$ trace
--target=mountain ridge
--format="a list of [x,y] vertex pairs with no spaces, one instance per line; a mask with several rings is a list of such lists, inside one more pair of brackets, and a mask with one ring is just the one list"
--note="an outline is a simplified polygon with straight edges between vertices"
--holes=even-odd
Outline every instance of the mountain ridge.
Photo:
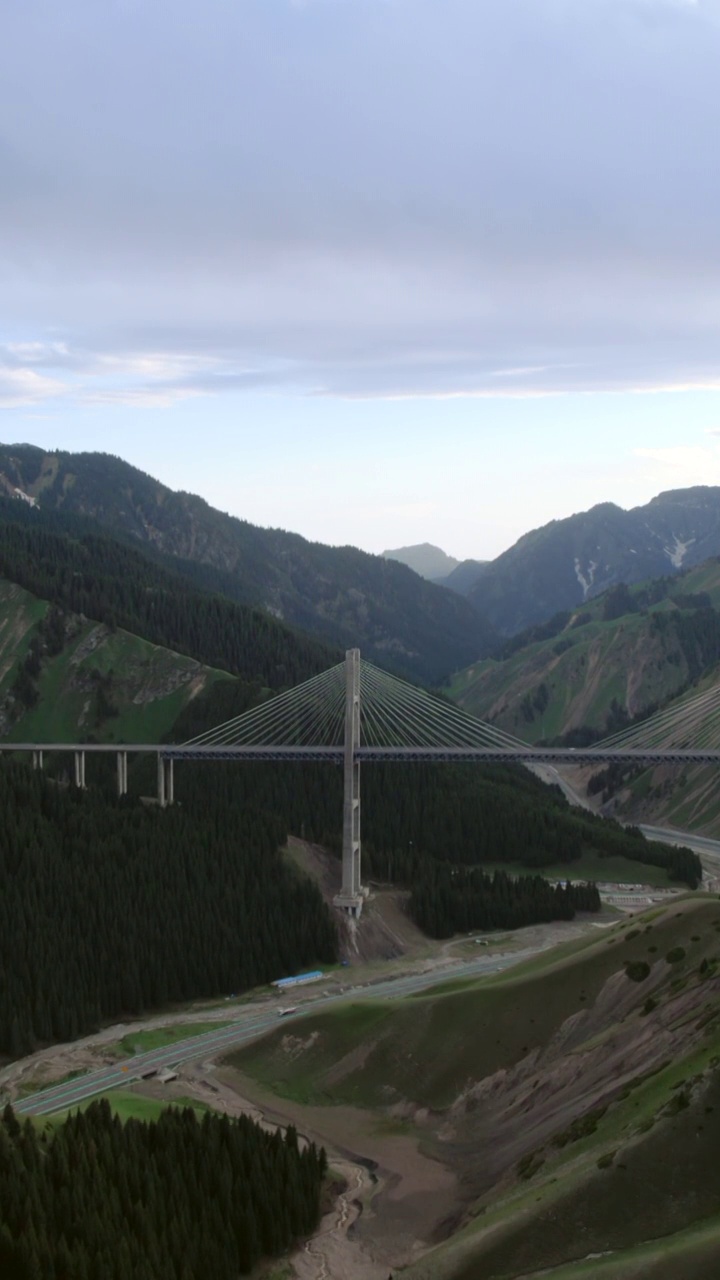
[[467,597],[503,635],[513,635],[534,624],[544,622],[558,612],[575,608],[621,582],[632,584],[695,566],[720,552],[720,487],[698,486],[694,488],[664,491],[646,504],[627,511],[611,502],[600,503],[587,511],[553,521],[523,535],[513,546],[487,565],[466,592]]
[[434,684],[492,647],[496,638],[474,607],[453,592],[422,579],[405,566],[351,547],[334,548],[279,529],[264,529],[218,511],[197,495],[174,491],[120,459],[107,454],[47,452],[30,445],[0,446],[0,484],[15,498],[18,490],[40,510],[54,510],[90,517],[113,535],[139,542],[169,562],[183,560],[216,579],[220,574],[225,594],[330,643],[347,647],[358,645],[375,660],[413,678]]

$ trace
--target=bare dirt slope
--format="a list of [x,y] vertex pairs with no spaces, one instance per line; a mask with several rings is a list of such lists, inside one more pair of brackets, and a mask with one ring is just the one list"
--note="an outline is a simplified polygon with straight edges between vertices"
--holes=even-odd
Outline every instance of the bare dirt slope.
[[[349,920],[345,913],[337,912],[337,921],[341,936],[341,957],[353,965],[379,960],[392,960],[404,956],[415,956],[429,953],[432,948],[427,939],[408,917],[404,907],[410,894],[405,891],[371,885],[371,893],[358,922]],[[321,846],[291,836],[288,840],[287,849],[288,856],[317,883],[327,903],[332,907],[335,895],[339,892],[341,883],[341,865],[339,859]]]

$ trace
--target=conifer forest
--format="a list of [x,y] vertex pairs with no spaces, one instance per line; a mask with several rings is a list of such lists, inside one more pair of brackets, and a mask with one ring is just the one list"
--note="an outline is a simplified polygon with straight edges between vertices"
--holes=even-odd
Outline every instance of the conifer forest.
[[270,1134],[245,1117],[233,1120],[206,1111],[200,1120],[194,1110],[169,1108],[153,1123],[130,1119],[124,1124],[113,1114],[108,1102],[100,1099],[57,1126],[38,1131],[29,1119],[22,1124],[7,1106],[0,1127],[0,1276],[5,1280],[201,1280],[233,1280],[252,1271],[261,1258],[279,1256],[316,1227],[320,1212],[320,1193],[326,1169],[325,1151],[310,1143],[301,1146],[295,1129]]

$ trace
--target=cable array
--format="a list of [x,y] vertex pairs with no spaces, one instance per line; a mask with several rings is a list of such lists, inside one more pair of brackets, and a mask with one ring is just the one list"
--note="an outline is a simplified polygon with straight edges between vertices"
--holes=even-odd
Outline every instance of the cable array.
[[341,663],[317,676],[198,736],[183,745],[205,747],[246,746],[341,746],[344,740],[345,700],[345,664]]
[[597,744],[597,749],[653,749],[662,750],[685,749],[712,749],[720,747],[720,685],[705,692],[693,696],[664,709],[640,723],[617,733]]
[[470,715],[459,707],[390,675],[364,660],[361,665],[361,745],[379,747],[434,747],[499,748],[506,749],[526,747],[520,740]]
[[[362,660],[360,667],[361,745],[377,747],[412,747],[521,748],[527,746],[518,739],[471,716],[460,708],[386,673],[372,664]],[[342,663],[201,735],[182,745],[201,747],[259,746],[332,747],[343,745],[345,732],[346,665]]]

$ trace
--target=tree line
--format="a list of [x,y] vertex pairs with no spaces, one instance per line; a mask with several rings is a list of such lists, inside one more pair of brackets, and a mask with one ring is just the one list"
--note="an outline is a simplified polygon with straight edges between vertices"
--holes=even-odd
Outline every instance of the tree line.
[[479,930],[514,929],[541,922],[573,919],[577,911],[596,912],[602,908],[599,893],[595,884],[551,883],[539,875],[512,877],[500,869],[490,875],[477,868],[454,868],[425,860],[418,869],[409,900],[409,912],[420,928],[432,937],[445,938],[455,933]]
[[30,1120],[21,1125],[9,1106],[0,1125],[0,1274],[4,1280],[186,1280],[231,1280],[250,1273],[261,1259],[282,1254],[316,1227],[320,1214],[320,1195],[327,1164],[324,1150],[311,1143],[300,1147],[295,1129],[269,1134],[245,1116],[235,1121],[207,1111],[200,1120],[193,1109],[167,1109],[156,1122],[119,1121],[105,1099],[73,1114],[58,1128],[38,1133]]

